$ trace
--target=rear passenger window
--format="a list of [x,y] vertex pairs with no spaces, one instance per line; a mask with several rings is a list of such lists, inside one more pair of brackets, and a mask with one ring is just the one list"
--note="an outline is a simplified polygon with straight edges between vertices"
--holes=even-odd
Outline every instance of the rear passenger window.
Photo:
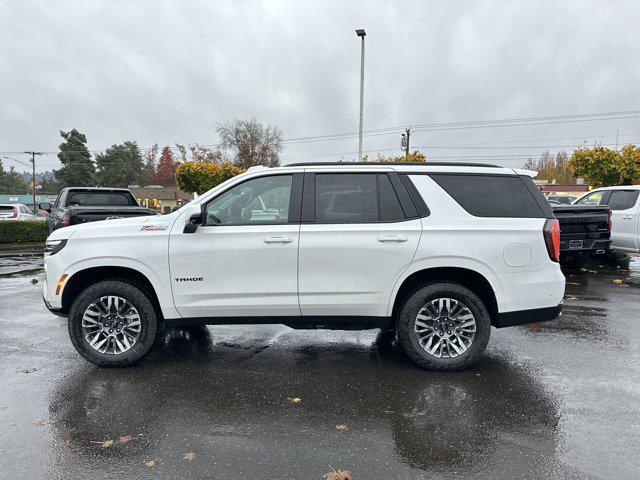
[[640,191],[626,190],[612,190],[611,195],[608,202],[611,210],[626,210],[632,208],[636,203],[638,197],[640,193]]
[[431,178],[471,215],[482,217],[535,218],[546,218],[544,213],[522,180],[518,176],[492,175],[446,174],[430,174]]
[[316,174],[316,221],[322,223],[357,223],[378,222],[377,191],[377,182],[375,173],[369,174]]

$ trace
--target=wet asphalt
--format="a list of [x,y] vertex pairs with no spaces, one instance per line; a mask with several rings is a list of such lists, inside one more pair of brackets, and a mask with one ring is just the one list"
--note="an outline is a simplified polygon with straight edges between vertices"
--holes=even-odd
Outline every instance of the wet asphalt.
[[437,373],[420,370],[400,351],[392,336],[380,332],[298,331],[282,326],[222,326],[170,331],[161,344],[139,366],[125,369],[98,369],[77,355],[68,339],[66,321],[50,314],[41,303],[40,259],[27,256],[0,257],[0,479],[122,478],[321,479],[324,473],[344,467],[355,479],[508,478],[640,478],[640,257],[623,257],[566,268],[567,292],[563,317],[551,323],[494,330],[487,351],[473,368],[459,373]]

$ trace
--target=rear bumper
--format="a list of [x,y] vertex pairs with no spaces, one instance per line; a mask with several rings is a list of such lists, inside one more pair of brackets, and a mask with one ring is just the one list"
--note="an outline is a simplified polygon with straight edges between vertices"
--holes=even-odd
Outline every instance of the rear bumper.
[[497,328],[509,327],[518,325],[543,322],[552,320],[561,315],[562,309],[562,304],[553,307],[514,311],[513,312],[499,313],[493,325]]

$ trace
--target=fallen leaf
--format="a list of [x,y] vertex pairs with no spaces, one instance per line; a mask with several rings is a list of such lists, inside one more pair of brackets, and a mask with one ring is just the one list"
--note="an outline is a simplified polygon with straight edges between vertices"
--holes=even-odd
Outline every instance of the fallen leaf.
[[624,282],[620,279],[615,279],[614,278],[613,283],[617,285],[622,285],[623,283]]
[[155,465],[155,461],[151,459],[149,460],[144,462],[144,465],[147,467],[153,467]]
[[334,427],[338,430],[343,431],[348,429],[348,426],[345,424],[339,424]]
[[123,435],[119,437],[118,441],[121,443],[126,443],[134,439],[131,435]]
[[571,285],[580,286],[580,283],[575,282],[571,282],[567,281],[566,283],[567,285]]
[[294,404],[300,403],[303,400],[299,397],[292,397],[294,398],[289,398],[290,402]]
[[578,297],[574,295],[565,295],[565,300],[574,300],[578,299]]
[[38,283],[38,279],[34,278],[32,279],[31,279],[30,283],[34,285]]
[[350,472],[346,470],[342,469],[339,469],[338,471],[331,469],[334,471],[326,473],[322,476],[327,480],[352,480],[352,476]]
[[28,368],[20,370],[19,369],[19,373],[23,373],[27,374],[32,373],[38,371],[38,369],[34,367],[35,368]]
[[41,426],[46,425],[49,423],[49,419],[47,418],[39,418],[35,420],[32,422],[36,425],[40,425]]
[[114,441],[112,440],[106,440],[102,441],[91,441],[91,443],[97,444],[101,446],[103,448],[111,447],[114,443]]
[[193,452],[188,452],[183,455],[183,459],[185,460],[192,461],[196,458],[197,454]]

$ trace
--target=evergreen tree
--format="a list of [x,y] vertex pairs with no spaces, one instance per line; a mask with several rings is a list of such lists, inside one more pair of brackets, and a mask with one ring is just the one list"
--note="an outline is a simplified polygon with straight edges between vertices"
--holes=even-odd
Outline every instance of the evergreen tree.
[[153,183],[164,186],[175,186],[175,174],[177,165],[177,161],[175,160],[173,152],[169,146],[165,146],[162,151],[157,167]]
[[21,175],[11,166],[8,171],[5,170],[1,160],[0,161],[0,192],[8,194],[27,194],[27,186],[23,180]]
[[136,141],[125,141],[124,143],[113,145],[106,150],[104,154],[97,154],[95,160],[97,169],[96,178],[97,182],[100,186],[119,187],[126,187],[132,184],[140,184],[143,179],[143,159],[139,148]]
[[58,159],[62,165],[61,169],[55,171],[55,177],[59,184],[60,188],[71,186],[90,186],[95,185],[95,168],[89,152],[86,146],[87,141],[86,136],[74,129],[67,132],[60,131],[60,134],[65,141],[59,145]]

